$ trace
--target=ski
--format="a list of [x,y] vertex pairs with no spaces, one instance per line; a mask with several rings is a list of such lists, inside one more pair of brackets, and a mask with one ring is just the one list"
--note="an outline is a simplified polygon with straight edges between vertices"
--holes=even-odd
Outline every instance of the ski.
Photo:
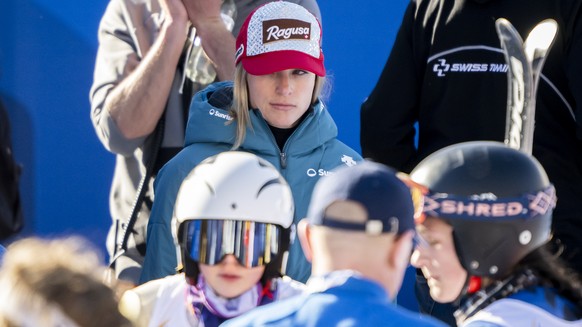
[[535,118],[535,104],[538,84],[542,69],[549,50],[553,43],[557,30],[557,23],[551,19],[544,20],[535,26],[524,41],[511,23],[502,17],[496,21],[496,28],[508,67],[507,75],[508,79],[507,111],[505,136],[504,143],[510,147],[531,154],[532,150]]

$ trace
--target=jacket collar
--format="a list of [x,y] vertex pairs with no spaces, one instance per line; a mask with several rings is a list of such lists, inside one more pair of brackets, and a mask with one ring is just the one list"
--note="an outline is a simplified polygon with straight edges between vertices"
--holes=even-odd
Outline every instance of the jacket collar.
[[[236,123],[229,114],[228,109],[218,108],[209,103],[209,96],[225,88],[232,88],[232,81],[213,83],[207,88],[196,94],[190,107],[189,117],[186,130],[185,147],[194,143],[219,143],[232,145],[235,139]],[[337,127],[331,116],[323,104],[319,101],[311,108],[313,109],[290,137],[284,149],[288,154],[299,154],[308,152],[337,137]],[[250,116],[252,129],[247,128],[246,136],[241,148],[245,150],[260,153],[279,152],[273,135],[259,110],[251,109]]]

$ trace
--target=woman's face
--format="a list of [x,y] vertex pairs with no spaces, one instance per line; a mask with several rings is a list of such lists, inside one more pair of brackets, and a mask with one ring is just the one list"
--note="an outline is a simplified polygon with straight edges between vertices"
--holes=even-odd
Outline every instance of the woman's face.
[[279,128],[289,128],[294,127],[302,116],[310,106],[315,84],[315,74],[299,69],[290,69],[266,75],[256,75],[248,74],[248,83],[250,102],[252,108],[257,108],[270,125]]
[[425,239],[427,244],[421,245],[417,245],[411,257],[411,263],[415,268],[420,268],[424,275],[430,288],[430,294],[433,299],[438,302],[443,303],[454,301],[460,294],[465,284],[467,277],[467,271],[462,267],[455,250],[452,232],[453,228],[448,224],[442,220],[437,218],[427,218],[423,224],[417,226],[417,232]]
[[226,298],[234,298],[239,296],[250,289],[260,281],[266,266],[246,268],[239,264],[234,255],[230,254],[225,256],[222,261],[215,265],[200,264],[200,271],[208,285],[219,295]]

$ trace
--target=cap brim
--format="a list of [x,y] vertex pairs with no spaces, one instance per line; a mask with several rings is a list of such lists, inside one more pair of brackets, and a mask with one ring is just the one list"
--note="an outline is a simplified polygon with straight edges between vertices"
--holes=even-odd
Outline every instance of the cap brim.
[[320,54],[321,58],[315,58],[304,53],[291,50],[279,51],[270,52],[254,56],[242,58],[242,65],[247,72],[253,75],[265,75],[289,69],[300,69],[308,71],[320,76],[325,76],[325,68],[323,64],[323,54]]

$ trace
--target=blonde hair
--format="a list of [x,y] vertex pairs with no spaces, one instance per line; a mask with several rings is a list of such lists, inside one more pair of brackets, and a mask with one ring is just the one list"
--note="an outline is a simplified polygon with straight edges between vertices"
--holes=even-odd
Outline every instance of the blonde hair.
[[11,245],[5,254],[0,274],[0,326],[55,326],[59,325],[91,327],[120,326],[130,326],[129,321],[122,317],[118,310],[114,291],[102,282],[104,268],[101,256],[88,242],[81,238],[73,237],[64,239],[46,240],[38,238],[29,238],[18,241]]
[[[233,99],[232,106],[230,110],[230,114],[236,121],[236,135],[232,150],[238,149],[245,140],[247,126],[252,132],[253,127],[250,122],[249,107],[250,102],[247,79],[248,74],[239,62],[235,70],[233,93]],[[316,103],[320,98],[327,78],[315,75],[316,79],[311,101],[312,105]]]

